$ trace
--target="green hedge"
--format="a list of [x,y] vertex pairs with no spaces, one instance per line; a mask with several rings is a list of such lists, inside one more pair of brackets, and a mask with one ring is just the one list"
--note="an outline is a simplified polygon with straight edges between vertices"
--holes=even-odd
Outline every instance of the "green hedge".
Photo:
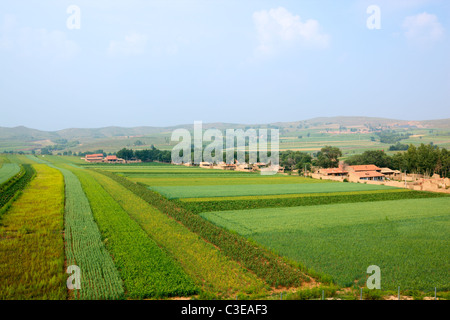
[[251,209],[271,208],[276,207],[287,207],[306,206],[345,203],[380,201],[409,199],[445,197],[450,195],[439,193],[425,192],[412,190],[403,192],[392,192],[392,191],[357,194],[328,195],[320,196],[283,198],[261,199],[236,200],[220,201],[201,201],[201,198],[197,201],[188,202],[179,200],[171,200],[176,204],[188,210],[193,213],[199,213],[213,211],[240,210]]
[[36,172],[30,164],[22,164],[21,167],[21,171],[15,176],[0,186],[0,215],[9,208],[10,204],[15,200],[20,193],[34,176]]

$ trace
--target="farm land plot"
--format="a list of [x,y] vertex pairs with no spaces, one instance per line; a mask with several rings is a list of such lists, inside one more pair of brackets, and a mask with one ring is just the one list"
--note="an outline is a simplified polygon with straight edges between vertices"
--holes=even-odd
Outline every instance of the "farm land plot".
[[62,233],[63,229],[64,189],[63,177],[60,172],[45,165],[35,164],[37,175],[24,190],[20,197],[14,202],[9,210],[1,217],[0,236],[0,283],[0,299],[65,299],[67,295],[64,268],[64,245]]
[[225,298],[234,297],[238,294],[241,295],[260,296],[268,293],[268,285],[258,278],[254,274],[243,268],[239,264],[223,255],[217,248],[203,240],[199,236],[150,205],[145,201],[115,181],[99,173],[93,173],[94,177],[105,189],[141,226],[157,243],[165,247],[180,264],[202,290],[209,295]]
[[107,248],[113,256],[116,265],[124,282],[126,297],[131,298],[160,298],[176,296],[189,296],[197,293],[198,291],[193,282],[176,262],[147,235],[135,221],[131,219],[127,212],[113,199],[93,177],[88,170],[71,168],[80,181],[88,199],[97,224],[105,240]]
[[[269,195],[288,194],[315,193],[346,192],[354,191],[381,190],[394,190],[398,188],[379,185],[371,185],[351,183],[328,182],[320,183],[316,183],[290,184],[259,184],[237,185],[196,186],[166,186],[148,187],[155,191],[160,193],[170,199],[189,198],[214,197],[247,196]],[[302,178],[297,178],[309,181],[312,179]]]
[[309,282],[312,280],[295,266],[287,262],[282,258],[248,241],[243,237],[225,230],[210,223],[199,216],[185,210],[157,193],[151,191],[144,186],[134,183],[123,177],[103,171],[102,173],[118,182],[153,206],[184,225],[191,230],[207,241],[218,247],[225,255],[241,264],[244,267],[254,272],[259,278],[263,279],[270,285],[274,287],[282,286],[290,288],[302,286],[305,282]]
[[4,183],[20,172],[20,166],[16,163],[6,163],[2,165],[0,169],[0,185]]
[[430,290],[435,287],[442,291],[449,291],[450,277],[448,271],[450,267],[449,235],[450,231],[450,196],[433,199],[418,199],[310,206],[306,207],[278,208],[213,212],[201,213],[202,217],[221,227],[237,232],[288,258],[298,262],[314,273],[330,275],[339,285],[350,286],[356,282],[363,286],[366,279],[366,270],[369,265],[378,265],[382,271],[382,290],[394,290],[399,286],[405,289],[418,290]]
[[83,284],[80,289],[72,290],[69,298],[78,299],[118,299],[123,298],[124,292],[121,279],[112,259],[102,240],[100,232],[95,221],[87,198],[78,179],[71,171],[61,168],[57,168],[63,173],[65,181],[65,213],[64,217],[65,229],[65,247],[66,261],[67,265],[77,265],[80,269],[80,283]]

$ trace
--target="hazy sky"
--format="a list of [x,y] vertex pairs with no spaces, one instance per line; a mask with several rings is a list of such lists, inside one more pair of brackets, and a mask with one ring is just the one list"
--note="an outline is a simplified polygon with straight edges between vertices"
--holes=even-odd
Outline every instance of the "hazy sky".
[[[450,118],[450,0],[360,0],[338,1],[311,0],[307,1],[225,0],[194,1],[184,0],[109,1],[53,0],[29,1],[1,0],[0,8],[0,126],[10,127],[19,125],[48,130],[76,127],[131,126],[163,126],[188,123],[198,120],[205,122],[261,123],[302,120],[319,116],[371,116],[413,120]],[[376,11],[367,12],[369,5],[377,5],[380,10],[380,20],[369,19]],[[68,10],[70,5],[76,5],[80,11],[79,30],[76,11]],[[367,19],[374,27],[379,20],[381,29],[368,29]]]

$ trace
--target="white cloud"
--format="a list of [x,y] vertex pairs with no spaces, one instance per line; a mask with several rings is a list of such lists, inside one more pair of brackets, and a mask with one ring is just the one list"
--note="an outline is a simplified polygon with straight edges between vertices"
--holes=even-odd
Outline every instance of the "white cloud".
[[259,44],[257,51],[264,53],[272,53],[284,47],[291,46],[295,44],[325,48],[329,46],[329,36],[320,32],[320,26],[318,20],[309,19],[303,22],[299,16],[295,16],[283,7],[279,8],[259,11],[253,14],[253,19],[258,35]]
[[407,39],[415,43],[422,44],[426,45],[439,40],[444,37],[444,29],[441,24],[440,24],[436,15],[430,14],[425,12],[414,16],[410,16],[404,19],[402,26],[405,30],[404,34]]
[[123,55],[127,56],[134,55],[140,55],[144,53],[148,41],[148,37],[143,34],[133,33],[126,36],[124,40],[118,41],[112,40],[109,45],[108,50],[109,54],[114,56]]
[[78,45],[75,42],[68,39],[66,33],[56,30],[51,31],[44,28],[38,29],[25,27],[19,28],[16,21],[15,16],[9,15],[4,16],[2,27],[0,29],[0,49],[3,50],[13,52],[19,56],[34,57],[49,57],[59,59],[69,59],[78,53],[79,49]]

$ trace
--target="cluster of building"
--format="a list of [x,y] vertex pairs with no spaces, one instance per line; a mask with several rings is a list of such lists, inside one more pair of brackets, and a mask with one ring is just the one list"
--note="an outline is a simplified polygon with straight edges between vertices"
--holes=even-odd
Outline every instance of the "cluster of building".
[[[222,162],[218,164],[207,162],[201,162],[198,166],[202,168],[215,169],[235,171],[252,172],[259,171],[267,167],[267,163],[256,163],[252,164],[242,163],[242,164],[236,161],[236,163],[228,163]],[[278,168],[278,172],[284,172],[284,167],[279,166]],[[186,163],[185,166],[194,166],[194,165],[190,163]]]
[[132,163],[141,162],[141,160],[125,160],[121,158],[119,158],[115,155],[109,155],[105,156],[102,154],[88,154],[83,158],[86,162],[95,163]]
[[319,172],[322,176],[327,177],[338,177],[341,179],[345,178],[352,182],[362,181],[380,181],[400,179],[401,177],[401,172],[397,170],[393,170],[389,168],[380,168],[374,165],[362,165],[348,166],[341,162],[338,168],[320,169]]

